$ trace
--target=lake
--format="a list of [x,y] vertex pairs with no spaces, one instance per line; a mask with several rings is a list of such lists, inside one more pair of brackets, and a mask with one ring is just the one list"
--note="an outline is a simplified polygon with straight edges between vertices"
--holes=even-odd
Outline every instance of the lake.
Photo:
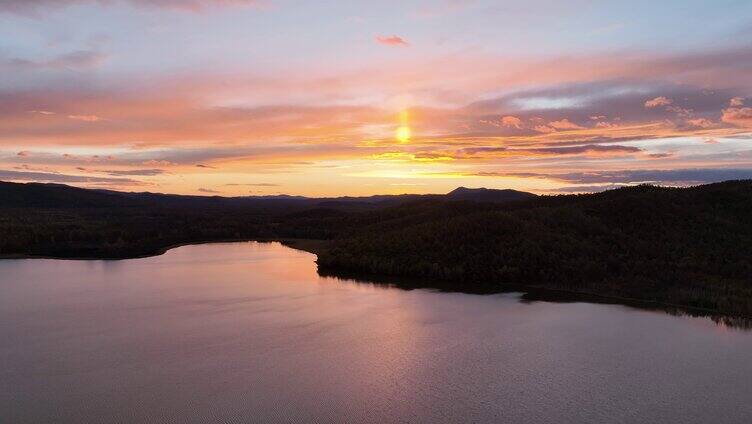
[[0,260],[0,423],[294,422],[448,423],[453,422],[601,423],[752,423],[752,333],[699,317],[679,316],[624,306],[578,302],[564,303],[522,301],[519,294],[476,295],[402,289],[318,276],[314,255],[272,243],[230,243],[184,246],[157,257],[117,261]]

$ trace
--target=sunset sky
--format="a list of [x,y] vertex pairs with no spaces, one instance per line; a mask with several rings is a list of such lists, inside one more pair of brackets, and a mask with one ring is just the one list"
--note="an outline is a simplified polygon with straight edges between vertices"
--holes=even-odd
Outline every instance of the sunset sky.
[[545,193],[596,191],[641,182],[682,185],[752,177],[752,1],[460,1],[106,0],[0,0],[0,180],[51,182],[108,189],[189,194],[248,195],[286,194],[318,196],[446,192],[458,186],[509,188]]

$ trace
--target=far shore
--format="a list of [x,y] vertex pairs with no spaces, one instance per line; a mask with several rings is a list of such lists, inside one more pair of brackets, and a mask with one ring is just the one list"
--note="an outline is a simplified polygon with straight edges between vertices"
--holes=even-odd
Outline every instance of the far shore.
[[0,260],[19,259],[37,259],[70,260],[80,261],[95,260],[114,261],[145,258],[163,255],[170,250],[184,246],[219,243],[229,243],[252,242],[267,243],[278,242],[288,247],[310,253],[317,254],[321,252],[327,244],[326,240],[280,238],[243,238],[239,239],[204,240],[173,244],[163,247],[151,252],[137,255],[118,256],[114,257],[110,256],[78,256],[74,257],[47,255],[36,255],[16,254],[4,255],[0,254]]

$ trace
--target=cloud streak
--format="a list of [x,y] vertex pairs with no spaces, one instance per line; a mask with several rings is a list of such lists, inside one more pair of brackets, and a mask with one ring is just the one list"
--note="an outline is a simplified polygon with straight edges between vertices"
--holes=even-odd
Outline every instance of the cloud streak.
[[209,7],[228,6],[257,6],[262,3],[258,0],[4,0],[0,2],[0,12],[25,14],[30,13],[41,13],[46,10],[65,7],[78,4],[92,4],[106,6],[124,3],[139,7],[162,8],[192,11],[199,11]]
[[[551,179],[571,184],[609,184],[612,188],[614,184],[632,184],[651,183],[675,185],[683,185],[702,184],[729,180],[752,179],[752,168],[690,168],[688,169],[598,171],[543,174],[545,173],[485,173],[486,176],[497,176],[528,178],[538,178]],[[567,190],[574,190],[574,188],[567,188]],[[589,185],[589,189],[594,188]]]
[[4,170],[0,169],[0,180],[9,181],[23,181],[61,183],[83,183],[106,184],[118,186],[122,186],[141,185],[141,183],[135,180],[124,178],[114,178],[63,174],[46,172],[20,171]]
[[655,108],[661,106],[667,106],[672,104],[674,100],[664,97],[665,96],[661,96],[648,100],[643,104],[647,108]]
[[35,60],[19,58],[14,58],[0,59],[0,64],[7,68],[22,70],[57,69],[60,70],[72,69],[74,70],[92,68],[100,65],[106,60],[107,55],[98,51],[84,50],[79,50],[56,56],[50,59],[42,60]]

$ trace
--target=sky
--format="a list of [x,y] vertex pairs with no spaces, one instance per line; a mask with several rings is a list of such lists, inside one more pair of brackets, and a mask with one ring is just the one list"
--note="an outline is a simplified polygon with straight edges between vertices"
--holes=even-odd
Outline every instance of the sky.
[[459,186],[520,189],[545,194],[589,192],[642,183],[682,186],[752,177],[752,1],[542,1],[427,0],[423,1],[150,0],[0,0],[0,181],[47,182],[105,189],[233,196],[286,194],[320,196],[447,192]]

